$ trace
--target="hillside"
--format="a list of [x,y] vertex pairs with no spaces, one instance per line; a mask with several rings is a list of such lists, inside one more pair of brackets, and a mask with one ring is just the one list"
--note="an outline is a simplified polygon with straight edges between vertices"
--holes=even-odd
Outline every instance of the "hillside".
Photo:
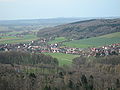
[[67,24],[56,26],[54,27],[41,29],[38,33],[38,36],[41,37],[57,37],[55,36],[60,37],[65,37],[71,39],[78,39],[76,40],[80,39],[94,37],[103,35],[111,33],[118,32],[120,31],[120,19],[90,19],[92,20],[81,21]]
[[74,40],[69,42],[63,43],[65,45],[69,47],[85,48],[92,47],[97,47],[101,46],[108,45],[116,43],[120,43],[120,32],[115,32],[117,33],[107,34],[102,36],[89,38],[87,39],[78,40]]

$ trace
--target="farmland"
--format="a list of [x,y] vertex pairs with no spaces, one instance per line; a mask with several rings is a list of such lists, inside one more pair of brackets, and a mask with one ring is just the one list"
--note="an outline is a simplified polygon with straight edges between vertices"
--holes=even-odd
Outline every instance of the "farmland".
[[101,46],[108,45],[116,43],[120,43],[120,32],[116,32],[116,33],[109,34],[97,37],[89,38],[87,39],[75,40],[68,42],[66,42],[63,44],[69,47],[83,48],[93,47],[97,47]]
[[62,53],[45,53],[43,54],[49,55],[53,57],[58,59],[59,63],[60,66],[67,65],[73,64],[72,63],[72,59],[76,58],[74,57],[79,57],[79,55],[66,54]]
[[[15,35],[20,33],[22,32],[18,32],[14,31],[15,32],[11,32],[4,34],[6,35],[1,35],[0,38],[0,44],[8,44],[17,43],[30,42],[30,41],[38,39],[36,36],[37,35],[31,34],[23,35],[22,37],[18,37]],[[13,35],[10,35],[11,34]]]

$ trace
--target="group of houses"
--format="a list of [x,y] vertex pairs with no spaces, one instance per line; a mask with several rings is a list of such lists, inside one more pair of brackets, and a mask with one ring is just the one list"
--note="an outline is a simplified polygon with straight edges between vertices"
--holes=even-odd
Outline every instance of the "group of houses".
[[95,57],[99,56],[103,56],[114,55],[119,55],[120,53],[120,43],[116,43],[118,44],[113,44],[105,46],[104,46],[97,48],[90,48],[89,51],[89,55],[87,56],[97,56]]
[[75,48],[63,47],[59,47],[58,49],[58,44],[51,44],[50,47],[51,52],[56,53],[61,53],[72,54],[76,54],[84,56],[89,56],[87,57],[92,56],[96,56],[94,57],[101,56],[115,55],[119,55],[120,53],[120,43],[116,43],[118,44],[113,44],[104,46],[97,48],[88,48],[84,49],[80,48]]
[[[57,44],[44,45],[40,45],[32,44],[35,42],[33,41],[30,43],[26,43],[28,44],[23,43],[15,44],[1,44],[0,47],[0,51],[23,51],[35,53],[37,52],[38,53],[44,53],[48,52],[53,53],[59,53],[74,54],[81,54],[79,53],[83,50],[80,48],[74,48],[64,47],[66,46],[62,47]],[[46,41],[44,40],[39,41],[43,43]]]
[[73,54],[80,54],[80,50],[81,51],[84,49],[78,48],[72,48],[64,46],[65,47],[61,47],[57,44],[51,44],[50,47],[51,52],[56,53],[60,53]]

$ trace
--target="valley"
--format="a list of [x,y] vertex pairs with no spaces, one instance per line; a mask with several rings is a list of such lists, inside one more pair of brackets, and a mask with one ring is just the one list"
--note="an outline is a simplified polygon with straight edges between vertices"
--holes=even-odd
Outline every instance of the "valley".
[[[31,25],[25,24],[27,25],[20,24],[9,26],[10,25],[0,27],[0,89],[5,90],[119,90],[120,88],[120,69],[119,71],[120,65],[120,32],[119,19],[104,19],[106,20],[100,19],[94,19],[90,20],[76,22],[72,22],[67,24],[65,23],[62,25],[54,24],[59,26],[50,25],[46,25],[41,27],[40,25]],[[11,24],[10,22],[6,24]]]

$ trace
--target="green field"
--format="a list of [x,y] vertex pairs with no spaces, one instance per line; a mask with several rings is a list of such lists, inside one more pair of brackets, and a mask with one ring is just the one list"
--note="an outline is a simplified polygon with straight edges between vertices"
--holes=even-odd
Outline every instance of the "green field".
[[76,58],[74,57],[79,57],[79,55],[66,54],[62,53],[45,53],[43,54],[49,55],[53,57],[58,59],[59,63],[60,66],[67,65],[73,64],[72,63],[72,59]]
[[12,35],[23,33],[23,31],[13,31],[5,34],[7,35],[14,34]]
[[66,42],[63,44],[69,47],[83,48],[93,47],[97,47],[105,45],[108,45],[116,43],[120,43],[120,32],[116,32],[118,33],[114,33],[101,36],[97,37],[89,38],[88,39],[76,40],[68,42]]
[[30,35],[26,35],[22,37],[10,36],[1,36],[0,43],[1,44],[6,44],[17,43],[30,42],[30,41],[38,39],[35,35],[31,34]]
[[47,43],[52,44],[60,42],[65,41],[67,39],[64,37],[56,37],[58,38],[54,38],[56,39],[49,42]]

